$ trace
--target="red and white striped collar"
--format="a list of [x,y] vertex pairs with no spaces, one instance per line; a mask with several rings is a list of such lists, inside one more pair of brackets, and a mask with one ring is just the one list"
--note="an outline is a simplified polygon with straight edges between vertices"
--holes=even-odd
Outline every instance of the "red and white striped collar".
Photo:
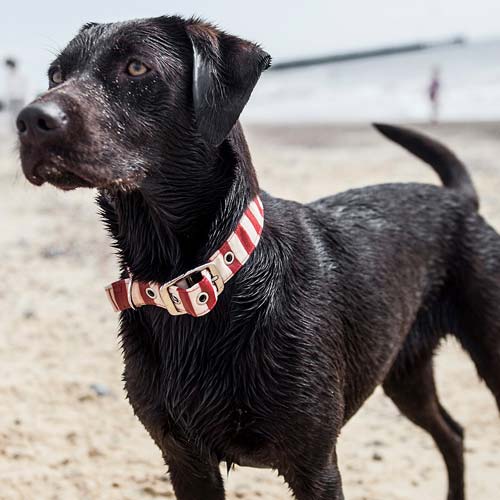
[[130,308],[134,309],[147,305],[154,305],[165,309],[172,315],[188,314],[195,317],[203,316],[209,312],[215,307],[218,297],[224,288],[224,284],[232,278],[246,262],[258,244],[262,232],[264,221],[263,206],[259,196],[256,196],[246,209],[238,225],[234,231],[218,250],[210,257],[208,262],[166,283],[134,281],[132,274],[127,278],[117,281],[106,287],[106,292],[115,311],[123,311]]

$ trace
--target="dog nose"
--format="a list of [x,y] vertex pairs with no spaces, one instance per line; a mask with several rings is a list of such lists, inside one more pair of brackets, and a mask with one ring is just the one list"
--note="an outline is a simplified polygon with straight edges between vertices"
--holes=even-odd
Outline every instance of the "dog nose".
[[63,110],[55,103],[50,102],[45,103],[37,103],[28,105],[19,113],[16,123],[21,142],[28,144],[37,144],[41,145],[53,140],[59,138],[66,127],[68,119]]

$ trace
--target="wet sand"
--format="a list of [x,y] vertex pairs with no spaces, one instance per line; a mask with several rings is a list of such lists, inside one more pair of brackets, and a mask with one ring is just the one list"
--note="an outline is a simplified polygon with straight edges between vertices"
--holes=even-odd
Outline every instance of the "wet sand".
[[[117,336],[117,320],[103,293],[103,286],[118,277],[111,245],[97,216],[92,191],[62,193],[47,185],[37,189],[25,182],[10,146],[12,140],[2,135],[0,146],[0,253],[2,273],[0,292],[0,499],[105,499],[174,498],[160,454],[126,402],[121,380],[122,363]],[[248,137],[262,187],[278,196],[305,201],[353,187],[382,182],[407,181],[437,182],[434,172],[366,126],[317,126],[299,127],[247,127]],[[339,456],[347,500],[445,499],[446,484],[444,466],[429,437],[403,418],[381,391],[377,391],[341,434]],[[471,363],[454,342],[447,343],[436,358],[438,386],[444,404],[466,430],[467,487],[470,500],[495,500],[500,490],[500,420],[491,395],[479,380]],[[500,123],[486,124],[460,124],[432,127],[431,132],[446,141],[467,162],[480,194],[483,214],[500,231]],[[271,471],[236,468],[227,481],[228,499],[291,499],[283,481]]]

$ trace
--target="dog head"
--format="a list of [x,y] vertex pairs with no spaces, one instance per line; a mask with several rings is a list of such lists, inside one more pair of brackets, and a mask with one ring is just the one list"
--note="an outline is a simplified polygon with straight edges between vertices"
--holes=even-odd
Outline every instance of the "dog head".
[[87,23],[49,67],[49,90],[21,111],[17,120],[23,171],[30,182],[37,185],[47,182],[66,190],[81,187],[137,189],[146,177],[167,176],[175,183],[183,181],[182,161],[188,155],[192,164],[203,165],[202,158],[219,147],[236,123],[262,71],[270,66],[270,56],[255,44],[227,34],[199,20],[184,20],[178,17],[161,17],[150,19],[108,24]]

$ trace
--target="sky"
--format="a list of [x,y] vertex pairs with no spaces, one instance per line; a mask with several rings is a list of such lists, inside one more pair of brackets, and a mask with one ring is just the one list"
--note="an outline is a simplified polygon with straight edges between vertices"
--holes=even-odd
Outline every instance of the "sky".
[[377,0],[288,0],[252,0],[243,2],[234,0],[151,0],[140,2],[132,0],[84,0],[76,2],[69,0],[5,0],[2,7],[2,26],[0,30],[0,56],[13,55],[23,61],[23,71],[37,87],[44,88],[46,69],[54,54],[72,38],[82,24],[89,21],[104,22],[168,14],[195,15],[204,17],[230,32],[258,42],[277,60],[333,53],[392,44],[436,39],[461,34],[473,39],[500,38],[500,1],[496,0]]

